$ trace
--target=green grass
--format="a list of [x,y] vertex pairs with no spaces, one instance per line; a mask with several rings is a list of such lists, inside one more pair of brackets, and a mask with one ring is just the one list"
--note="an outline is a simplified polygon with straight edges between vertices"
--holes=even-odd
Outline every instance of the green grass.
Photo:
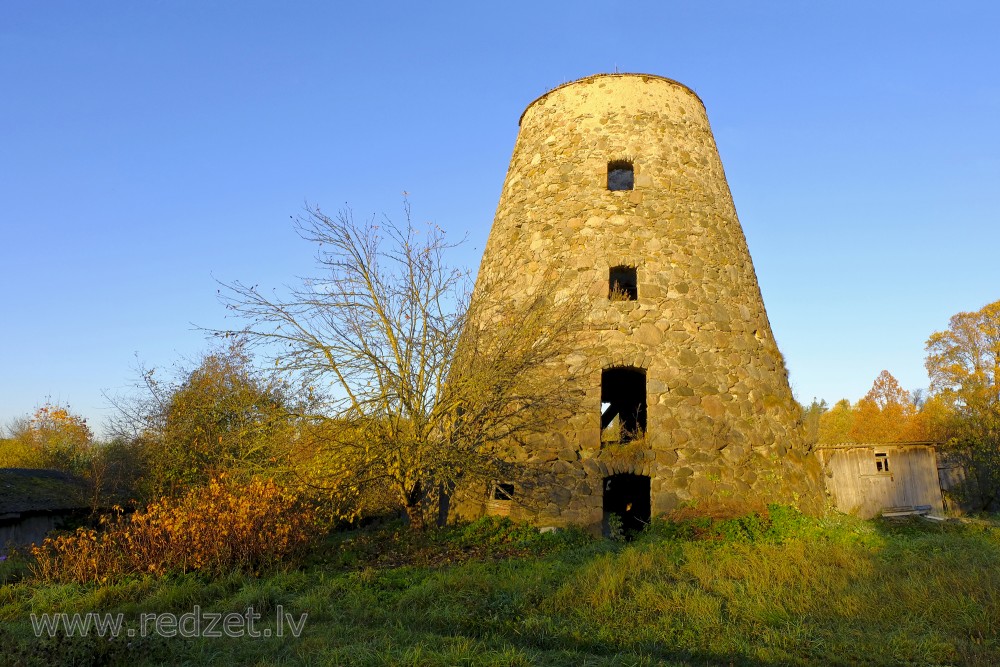
[[[773,508],[769,517],[658,523],[630,543],[595,540],[575,531],[541,535],[526,527],[495,520],[415,536],[397,526],[333,535],[303,568],[255,578],[238,574],[211,580],[194,575],[132,579],[102,586],[39,585],[22,578],[23,564],[0,563],[0,581],[11,572],[0,591],[0,640],[12,664],[509,665],[807,664],[828,665],[990,665],[1000,662],[1000,529],[985,525],[888,524],[843,517],[813,520],[783,508]],[[294,616],[309,613],[302,637],[222,639],[34,637],[28,616],[38,612],[121,612],[130,620],[145,612],[189,612],[196,604],[204,611],[244,611],[249,605],[264,616],[258,628],[275,630],[274,614],[279,605]]]

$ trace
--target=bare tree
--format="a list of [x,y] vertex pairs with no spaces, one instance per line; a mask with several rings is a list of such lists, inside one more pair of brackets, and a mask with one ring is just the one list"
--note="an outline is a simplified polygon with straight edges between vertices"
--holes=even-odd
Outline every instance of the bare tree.
[[[476,302],[469,304],[468,274],[446,264],[446,253],[453,247],[436,225],[418,229],[412,223],[409,204],[404,202],[405,222],[398,225],[386,217],[357,221],[349,209],[331,217],[312,207],[295,224],[300,237],[317,245],[316,274],[281,296],[238,282],[224,284],[223,301],[232,312],[249,322],[241,331],[217,333],[244,335],[278,370],[293,376],[305,392],[326,396],[324,411],[307,416],[322,424],[322,437],[312,442],[309,467],[301,471],[307,481],[348,495],[372,488],[385,489],[405,509],[414,528],[424,526],[430,497],[466,478],[490,475],[490,470],[509,465],[511,448],[530,431],[545,427],[538,414],[561,400],[558,392],[540,386],[547,374],[525,371],[545,365],[568,330],[577,310],[566,304],[557,309],[541,300],[517,308],[488,298],[489,289],[478,289]],[[465,327],[468,320],[483,321],[488,312],[490,325]]]

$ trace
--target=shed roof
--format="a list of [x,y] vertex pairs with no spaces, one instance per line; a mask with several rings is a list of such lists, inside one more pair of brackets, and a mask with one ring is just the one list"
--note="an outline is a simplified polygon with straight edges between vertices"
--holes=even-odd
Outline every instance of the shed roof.
[[88,507],[86,481],[61,471],[48,469],[0,468],[0,515],[41,511],[53,511],[79,509]]
[[891,448],[920,446],[935,447],[940,447],[943,443],[939,441],[899,441],[895,442],[873,443],[862,443],[848,442],[832,444],[818,444],[814,445],[814,450],[840,449],[877,448]]

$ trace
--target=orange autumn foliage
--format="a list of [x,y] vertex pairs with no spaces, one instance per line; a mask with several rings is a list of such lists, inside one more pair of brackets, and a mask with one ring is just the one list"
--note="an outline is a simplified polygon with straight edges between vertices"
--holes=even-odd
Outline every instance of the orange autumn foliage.
[[850,437],[854,442],[873,443],[911,442],[932,440],[934,435],[932,425],[929,421],[928,416],[918,411],[909,394],[887,370],[883,370],[876,379],[870,391],[854,406],[854,420],[850,430]]
[[171,572],[203,571],[218,575],[236,570],[255,573],[282,563],[293,561],[316,536],[320,526],[316,511],[301,503],[297,497],[269,480],[254,479],[246,483],[233,483],[223,476],[212,479],[207,486],[194,488],[182,497],[156,502],[130,516],[119,514],[106,521],[102,530],[80,528],[74,533],[49,538],[31,551],[35,559],[33,570],[36,578],[45,581],[106,581],[130,574],[162,575]]

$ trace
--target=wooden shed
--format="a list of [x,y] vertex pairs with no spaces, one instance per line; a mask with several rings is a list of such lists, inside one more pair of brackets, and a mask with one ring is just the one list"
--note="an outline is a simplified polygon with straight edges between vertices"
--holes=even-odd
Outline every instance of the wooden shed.
[[930,442],[908,443],[819,445],[814,449],[824,469],[827,488],[838,510],[867,518],[885,514],[916,512],[923,513],[943,513],[943,503],[939,476],[936,443]]

